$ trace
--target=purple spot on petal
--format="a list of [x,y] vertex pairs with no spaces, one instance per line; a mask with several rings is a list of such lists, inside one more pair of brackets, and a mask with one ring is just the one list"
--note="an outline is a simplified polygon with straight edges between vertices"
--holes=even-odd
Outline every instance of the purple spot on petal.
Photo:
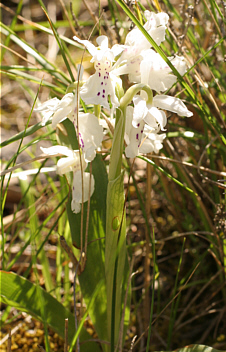
[[101,74],[99,72],[99,77],[101,77]]
[[136,138],[138,141],[139,137],[139,134],[136,134]]
[[103,82],[101,82],[101,85],[103,85]]
[[105,95],[102,95],[102,98],[105,98]]
[[97,96],[100,96],[100,92],[99,93],[98,91]]
[[138,123],[137,126],[138,128],[140,125],[140,123]]
[[105,93],[105,90],[103,88],[103,93]]

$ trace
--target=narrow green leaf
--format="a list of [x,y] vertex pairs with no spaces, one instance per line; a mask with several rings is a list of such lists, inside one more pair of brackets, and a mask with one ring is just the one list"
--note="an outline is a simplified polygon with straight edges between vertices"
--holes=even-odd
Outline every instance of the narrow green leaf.
[[61,54],[65,63],[66,66],[69,74],[71,78],[71,81],[74,82],[75,80],[69,64],[67,58],[65,54],[65,51],[63,47],[59,36],[52,21],[51,20],[48,15],[47,10],[42,0],[38,0],[42,8],[46,15],[47,19],[48,19],[54,35],[55,37],[61,52]]
[[154,161],[151,160],[146,157],[140,156],[137,157],[147,162],[152,165],[153,165],[154,169],[155,168],[164,174],[172,180],[183,188],[187,190],[187,191],[192,193],[196,195],[197,195],[193,190],[183,184],[175,178],[170,174],[167,172],[161,167],[155,164]]
[[[45,316],[47,324],[62,337],[64,337],[64,333],[65,319],[68,318],[68,342],[71,343],[75,332],[75,323],[73,314],[64,307],[64,306],[48,293],[40,287],[34,284],[22,277],[12,272],[0,271],[1,291],[1,301],[6,304],[14,307],[33,316],[43,322],[41,302],[44,302]],[[84,352],[100,352],[98,344],[90,341],[81,345],[81,350]],[[83,327],[80,337],[81,342],[86,340],[90,340],[91,337]],[[44,299],[40,301],[40,293]]]
[[43,80],[36,77],[20,71],[20,72],[15,71],[17,70],[10,70],[6,71],[2,70],[0,72],[8,76],[12,79],[17,80],[21,80],[23,81],[25,79],[32,82],[38,83],[39,85],[41,84],[46,87],[52,88],[53,89],[57,92],[64,94],[65,92],[63,89],[53,84]]
[[[43,128],[42,122],[40,122],[32,126],[27,128],[26,131],[23,131],[11,137],[5,141],[0,144],[0,148],[1,148],[10,144],[21,139],[22,137],[26,137],[33,134],[34,133],[40,129]],[[51,121],[49,121],[45,124],[47,125],[51,124]]]
[[220,351],[214,348],[207,346],[203,345],[199,345],[198,344],[194,345],[190,345],[183,348],[180,348],[175,351],[177,352],[220,352]]
[[126,244],[126,226],[124,206],[125,199],[124,194],[124,173],[122,173],[115,180],[109,181],[107,197],[107,213],[106,236],[105,263],[106,282],[107,292],[107,303],[108,325],[108,329],[109,339],[113,340],[113,346],[118,342],[119,330],[121,318],[122,306],[124,302],[123,282],[126,280],[128,272]]
[[51,70],[56,78],[58,79],[65,84],[71,83],[70,79],[62,72],[55,66],[51,63],[42,55],[35,49],[29,45],[23,40],[16,35],[13,31],[2,23],[1,24],[0,29],[0,33],[2,33],[7,36],[9,35],[11,40],[22,48],[25,52],[29,54],[37,60],[46,71]]
[[[105,166],[100,155],[97,155],[95,159],[92,162],[92,174],[94,175],[95,183],[95,190],[90,201],[90,205],[88,235],[88,243],[86,256],[87,258],[84,271],[78,276],[83,296],[87,306],[100,280],[105,280],[104,261],[105,235],[106,211],[107,175]],[[89,309],[89,314],[97,332],[99,338],[103,340],[107,340],[107,333],[106,326],[107,322],[106,307],[106,290],[105,285],[103,285],[95,301],[95,305],[91,305]],[[71,191],[67,205],[67,211],[70,227],[73,245],[77,248],[81,247],[80,237],[81,227],[81,213],[77,214],[74,214],[71,209]],[[71,121],[67,119],[62,123],[64,130],[63,134],[61,129],[57,129],[58,138],[61,145],[65,145],[72,149],[78,149],[78,145],[74,127]],[[83,223],[83,246],[85,242],[86,219],[88,211],[87,202],[84,204]],[[72,175],[66,175],[70,185],[72,180]]]

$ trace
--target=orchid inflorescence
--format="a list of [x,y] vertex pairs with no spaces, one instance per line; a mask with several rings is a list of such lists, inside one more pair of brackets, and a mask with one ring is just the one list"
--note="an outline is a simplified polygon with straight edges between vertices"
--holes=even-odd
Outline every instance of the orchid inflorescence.
[[[95,47],[89,40],[80,40],[77,36],[72,37],[79,43],[83,44],[92,56],[91,61],[94,65],[95,73],[84,82],[81,78],[81,73],[79,83],[74,91],[66,94],[61,100],[54,98],[40,105],[35,111],[43,113],[43,126],[51,118],[53,128],[67,118],[72,121],[79,141],[80,150],[71,150],[64,146],[55,146],[48,148],[42,148],[43,152],[50,155],[63,154],[67,158],[60,159],[57,164],[57,172],[61,175],[73,171],[72,200],[72,211],[78,214],[82,202],[87,201],[94,191],[94,177],[85,171],[88,163],[95,159],[96,153],[102,142],[104,135],[104,129],[109,128],[100,119],[100,115],[96,116],[92,113],[81,112],[78,104],[81,98],[86,105],[92,104],[100,106],[107,110],[111,118],[111,122],[114,126],[114,116],[117,109],[121,109],[123,99],[129,102],[124,106],[125,130],[124,140],[125,144],[125,154],[127,158],[134,158],[141,153],[158,152],[162,147],[166,133],[158,133],[165,130],[167,119],[164,110],[176,113],[180,116],[190,117],[192,114],[180,99],[162,94],[176,82],[177,78],[162,57],[152,49],[150,43],[139,29],[136,27],[127,34],[124,45],[115,44],[110,50],[107,36],[101,35],[96,40],[99,47]],[[166,28],[169,18],[167,14],[162,12],[157,14],[145,10],[144,15],[147,20],[144,25],[145,29],[159,46],[164,40]],[[186,71],[186,64],[183,57],[175,56],[168,58],[182,76]],[[131,86],[124,94],[120,76],[127,74]],[[152,90],[156,92],[154,98]]]

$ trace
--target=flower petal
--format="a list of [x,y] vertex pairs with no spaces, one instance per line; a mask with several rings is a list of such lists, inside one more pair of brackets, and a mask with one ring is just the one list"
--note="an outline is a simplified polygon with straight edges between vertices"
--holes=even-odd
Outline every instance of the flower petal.
[[171,70],[164,60],[163,60],[159,54],[150,49],[142,53],[143,59],[140,66],[141,78],[141,83],[148,84],[150,88],[155,90],[158,92],[164,91],[171,87],[176,81],[177,77],[173,75]]
[[87,40],[82,40],[77,37],[78,36],[73,36],[73,39],[79,43],[83,44],[87,49],[92,56],[96,55],[97,48],[89,41]]
[[166,136],[166,134],[163,134],[159,135],[155,133],[149,133],[143,141],[142,141],[139,149],[140,153],[148,154],[149,153],[153,152],[158,153],[161,148],[162,150],[163,144],[163,140]]
[[180,116],[184,116],[189,117],[193,115],[193,113],[187,109],[187,108],[183,102],[180,99],[173,97],[165,95],[156,95],[153,99],[153,105],[162,109],[170,111],[176,113]]
[[144,119],[148,112],[148,110],[147,106],[146,101],[139,96],[135,96],[133,99],[134,105],[133,121],[132,123],[134,127],[137,127],[138,123]]
[[[83,203],[84,202],[88,201],[90,195],[90,197],[91,197],[94,191],[94,187],[95,183],[93,175],[87,172],[83,172],[82,176],[80,171],[74,173],[73,179],[72,194],[72,200],[71,205],[72,211],[77,214],[80,210],[80,205],[83,199]],[[82,182],[82,177],[83,175],[83,185]],[[83,192],[82,189],[82,184],[83,186]],[[91,185],[91,190],[90,187],[90,183]]]
[[50,110],[54,112],[57,106],[60,101],[59,99],[55,97],[56,98],[51,99],[47,101],[42,104],[41,103],[38,107],[34,109],[35,112],[39,112],[46,111]]
[[98,118],[94,115],[90,113],[79,113],[79,134],[80,144],[83,151],[85,160],[88,162],[92,161],[95,158],[96,154],[96,150],[102,142],[104,134],[103,133],[103,128],[99,124]]
[[148,109],[148,113],[145,117],[144,120],[150,127],[154,128],[158,127],[156,125],[156,121],[160,126],[161,130],[165,130],[164,128],[167,122],[167,119],[165,114],[163,111],[159,110],[155,107],[152,106],[152,107]]
[[66,158],[62,158],[58,160],[57,165],[57,173],[62,176],[64,174],[68,172],[75,172],[81,170],[81,165],[80,161],[82,161],[82,170],[86,170],[87,164],[85,160],[83,155],[81,155],[81,160],[80,158],[79,151],[77,150],[72,150],[65,146],[63,146],[57,145],[59,146],[55,146],[48,148],[40,148],[45,154],[54,156],[54,155],[58,154],[62,154],[66,156]]
[[96,41],[99,46],[101,46],[101,49],[106,49],[104,50],[108,49],[108,37],[104,35],[100,35],[102,36],[97,37]]
[[82,87],[80,93],[81,97],[86,104],[90,104],[101,105],[106,108],[110,109],[108,101],[108,97],[110,94],[111,102],[115,108],[120,105],[117,97],[115,93],[115,89],[117,81],[121,79],[108,72],[104,72],[100,71],[102,72],[97,72],[88,79]]
[[44,154],[51,155],[62,154],[66,156],[71,157],[73,156],[74,151],[65,146],[55,145],[57,146],[54,146],[47,148],[40,147],[40,148]]

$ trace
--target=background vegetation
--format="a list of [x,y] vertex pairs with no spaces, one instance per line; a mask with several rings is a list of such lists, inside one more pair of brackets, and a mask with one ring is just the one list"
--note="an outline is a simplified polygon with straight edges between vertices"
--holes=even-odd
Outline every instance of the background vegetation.
[[[221,0],[179,1],[175,0],[145,1],[127,1],[127,5],[137,18],[145,8],[156,12],[161,10],[169,13],[170,21],[165,43],[161,46],[167,56],[175,54],[185,56],[189,69],[183,80],[190,88],[190,94],[179,82],[167,94],[180,97],[194,114],[192,118],[183,118],[168,113],[167,138],[159,155],[151,155],[152,164],[146,164],[145,157],[137,158],[134,164],[124,163],[127,174],[125,181],[125,189],[128,193],[127,206],[127,242],[130,261],[133,265],[131,313],[125,348],[129,351],[133,338],[137,335],[133,347],[134,351],[145,351],[151,308],[153,308],[150,351],[171,350],[190,344],[205,344],[226,351],[226,293],[225,286],[226,264],[226,213],[225,202],[226,150],[225,120],[226,110],[226,70],[225,65],[226,51],[225,4]],[[38,345],[45,346],[46,351],[63,351],[64,326],[58,322],[58,316],[63,316],[66,309],[73,314],[73,268],[69,257],[60,244],[59,235],[64,236],[68,244],[72,243],[65,209],[68,198],[68,186],[66,180],[57,176],[55,172],[55,161],[39,158],[41,146],[49,146],[56,141],[51,127],[41,127],[41,116],[33,112],[34,103],[56,96],[62,97],[76,72],[76,68],[84,51],[71,39],[75,34],[84,40],[91,36],[92,42],[100,34],[108,35],[111,45],[122,42],[133,24],[116,1],[45,1],[47,11],[61,39],[60,49],[40,1],[22,0],[17,1],[1,1],[2,25],[1,63],[2,79],[1,93],[2,163],[4,170],[1,181],[1,251],[2,269],[9,274],[1,278],[9,291],[24,286],[24,294],[4,299],[1,306],[2,338],[1,348],[6,352],[9,327],[12,334],[12,350],[39,351]],[[76,289],[76,310],[79,322],[83,319],[86,330],[91,334],[90,338],[97,338],[77,282]],[[83,62],[86,72],[92,73],[89,55],[85,52]],[[68,327],[69,341],[74,334],[74,322]],[[106,150],[111,142],[107,139],[102,146]],[[45,310],[46,303],[52,310]],[[30,312],[36,319],[30,319]]]

